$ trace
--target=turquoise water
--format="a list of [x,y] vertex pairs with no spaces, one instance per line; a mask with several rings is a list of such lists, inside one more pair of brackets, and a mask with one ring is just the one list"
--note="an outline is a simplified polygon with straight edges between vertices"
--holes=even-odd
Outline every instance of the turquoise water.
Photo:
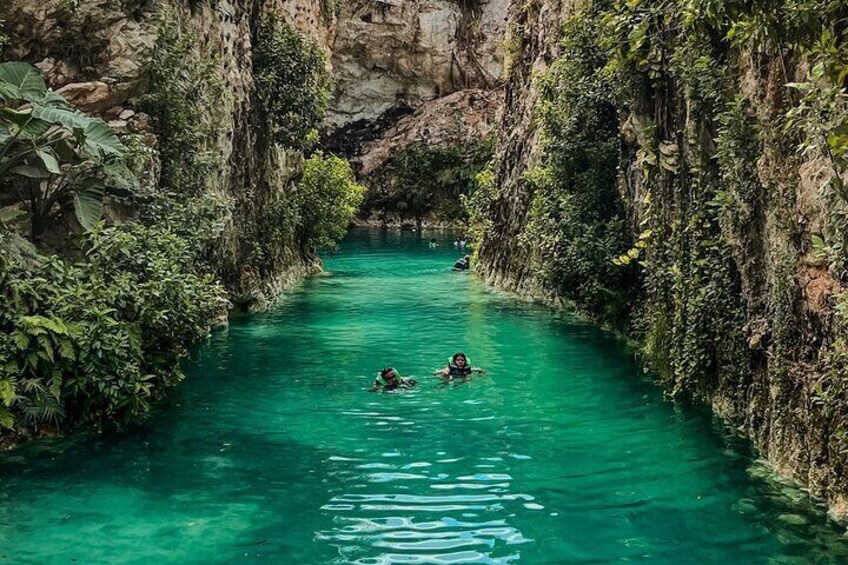
[[[445,237],[439,250],[430,250],[418,234],[355,232],[327,266],[328,274],[307,281],[269,313],[238,319],[203,345],[188,368],[189,379],[162,404],[152,420],[120,436],[36,442],[0,456],[0,563],[226,563],[259,561],[284,564],[599,563],[630,561],[666,564],[847,563],[848,549],[840,530],[799,492],[766,479],[744,446],[702,410],[671,404],[639,373],[626,349],[607,335],[568,316],[492,293],[471,275],[449,271],[456,254]],[[459,349],[489,374],[446,386],[427,375]],[[376,370],[389,363],[421,380],[418,390],[392,394],[366,393]]]

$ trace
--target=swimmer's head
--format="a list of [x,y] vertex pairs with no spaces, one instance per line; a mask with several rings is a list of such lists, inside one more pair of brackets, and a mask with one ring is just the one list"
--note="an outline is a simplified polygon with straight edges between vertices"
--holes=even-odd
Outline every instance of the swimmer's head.
[[461,352],[459,352],[453,355],[452,360],[454,365],[461,368],[467,366],[467,358],[465,354]]
[[389,380],[393,380],[398,378],[398,373],[394,368],[390,367],[386,367],[380,371],[380,376],[385,379]]

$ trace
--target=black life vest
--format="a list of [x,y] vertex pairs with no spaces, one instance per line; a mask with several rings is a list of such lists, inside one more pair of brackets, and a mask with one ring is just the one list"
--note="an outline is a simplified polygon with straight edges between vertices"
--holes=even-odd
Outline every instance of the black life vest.
[[450,363],[448,367],[450,376],[469,376],[472,372],[472,368],[468,364],[461,368],[457,366],[452,363]]

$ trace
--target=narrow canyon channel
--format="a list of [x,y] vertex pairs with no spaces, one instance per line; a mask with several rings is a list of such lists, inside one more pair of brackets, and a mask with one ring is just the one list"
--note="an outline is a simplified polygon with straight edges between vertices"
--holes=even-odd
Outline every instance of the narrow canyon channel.
[[[291,564],[606,563],[626,561],[670,564],[847,563],[848,546],[838,527],[800,491],[772,479],[749,448],[704,409],[668,402],[636,365],[628,348],[607,334],[568,315],[497,294],[472,275],[450,271],[457,252],[446,235],[435,250],[428,246],[429,234],[354,230],[326,265],[326,274],[305,281],[269,312],[238,318],[199,347],[187,369],[188,379],[158,406],[153,417],[122,435],[35,441],[0,456],[0,563],[108,563],[118,554],[122,563],[233,563],[258,561]],[[430,375],[460,350],[488,374],[446,384]],[[398,393],[368,393],[377,371],[388,364],[419,381],[415,389]]]

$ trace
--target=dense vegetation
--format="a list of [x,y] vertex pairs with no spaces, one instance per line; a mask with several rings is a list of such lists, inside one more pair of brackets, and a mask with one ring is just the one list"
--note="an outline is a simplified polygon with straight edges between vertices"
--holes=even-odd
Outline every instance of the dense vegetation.
[[107,189],[126,189],[132,186],[132,175],[124,164],[126,149],[103,120],[92,118],[72,108],[64,98],[48,90],[42,78],[33,66],[19,62],[0,63],[0,103],[4,104],[0,118],[0,178],[6,179],[6,193],[0,202],[8,206],[0,211],[0,222],[9,223],[26,214],[32,238],[40,238],[49,225],[61,222],[71,207],[84,228],[90,229],[100,218],[104,193]]
[[[847,197],[844,184],[848,152],[848,6],[839,0],[594,0],[575,10],[564,26],[561,56],[535,83],[540,95],[536,111],[543,130],[542,162],[523,179],[533,193],[532,215],[522,238],[532,253],[536,279],[560,295],[571,299],[586,312],[631,333],[643,343],[646,360],[676,392],[708,389],[718,382],[744,382],[752,364],[748,340],[768,339],[775,371],[801,341],[798,336],[795,238],[804,238],[801,247],[837,281],[846,284]],[[786,241],[776,242],[768,257],[778,273],[765,281],[754,244],[763,219],[765,185],[758,168],[766,143],[790,160],[809,163],[828,213],[821,233],[799,232],[792,194],[778,184],[769,188],[774,221],[785,227]],[[754,105],[766,105],[737,87],[746,66],[759,64],[782,74],[782,86],[767,102],[776,112],[754,111]],[[741,270],[758,283],[752,308],[774,305],[775,310],[755,312],[774,321],[767,330],[743,332],[746,321]],[[837,337],[824,357],[833,378],[822,386],[822,396],[835,399],[843,388],[835,375],[845,369],[845,341]],[[497,192],[491,173],[488,188],[471,201],[471,217],[483,233],[491,226]],[[508,50],[512,66],[523,55],[522,28],[516,21]],[[835,336],[845,329],[845,293],[837,296]],[[787,69],[809,70],[802,82],[792,82]],[[843,400],[827,401],[833,409],[845,410]],[[532,1],[523,8],[533,13]]]
[[538,275],[543,284],[601,317],[606,324],[626,319],[628,303],[627,271],[610,261],[610,250],[626,248],[630,241],[624,209],[616,187],[619,152],[618,122],[611,80],[602,70],[605,63],[604,53],[598,44],[599,28],[597,18],[572,17],[565,25],[563,52],[548,74],[539,81],[541,95],[537,110],[543,130],[544,161],[527,175],[534,194],[530,220],[523,236],[527,244],[538,250]]
[[319,153],[306,160],[303,175],[297,187],[297,197],[298,223],[301,241],[313,248],[317,246],[335,250],[337,242],[343,238],[364,197],[365,187],[356,183],[349,163],[344,159],[332,156],[326,157]]
[[463,148],[456,146],[430,147],[421,143],[411,145],[400,150],[374,173],[371,180],[372,189],[363,208],[373,213],[396,214],[402,219],[422,220],[427,217],[450,221],[465,221],[467,217],[464,201],[478,189],[477,177],[491,156],[492,147],[491,140]]
[[[160,24],[147,93],[134,104],[152,117],[156,139],[135,132],[116,136],[105,121],[82,112],[48,89],[35,67],[21,62],[0,63],[0,429],[24,435],[89,425],[99,429],[119,427],[147,413],[153,401],[181,379],[180,361],[228,310],[228,289],[221,282],[227,237],[252,238],[250,259],[276,269],[269,257],[292,245],[310,260],[316,246],[332,247],[343,235],[364,194],[346,161],[317,154],[306,160],[298,151],[311,147],[326,104],[327,78],[324,57],[313,42],[272,15],[263,23],[253,68],[257,74],[255,95],[262,105],[255,128],[272,142],[263,149],[263,159],[275,159],[275,146],[285,149],[294,164],[300,158],[302,173],[288,180],[258,179],[255,183],[279,182],[281,186],[252,186],[263,198],[249,194],[228,196],[215,182],[224,166],[220,149],[225,123],[233,103],[222,81],[219,60],[203,56],[196,36],[176,12],[167,11]],[[238,217],[243,227],[232,227]]]
[[316,42],[304,36],[294,27],[281,21],[278,17],[272,15],[265,19],[259,31],[257,47],[253,62],[256,96],[263,111],[272,125],[274,139],[280,146],[297,150],[311,149],[317,141],[318,135],[317,127],[324,118],[328,96],[329,79],[324,56]]
[[96,230],[83,238],[84,261],[68,262],[55,255],[42,254],[10,234],[4,235],[0,251],[0,325],[2,332],[0,339],[0,401],[0,425],[17,430],[56,428],[88,422],[101,426],[125,423],[147,411],[151,400],[182,378],[178,364],[190,345],[207,332],[212,318],[226,307],[225,292],[208,276],[194,274],[193,254],[187,243],[166,228],[128,225]]

